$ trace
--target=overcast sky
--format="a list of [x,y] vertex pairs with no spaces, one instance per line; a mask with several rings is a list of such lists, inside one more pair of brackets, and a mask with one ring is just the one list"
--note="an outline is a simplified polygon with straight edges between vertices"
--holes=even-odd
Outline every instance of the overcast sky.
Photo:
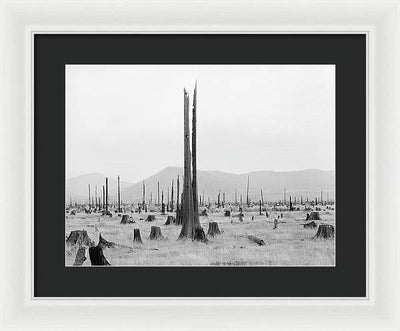
[[166,166],[183,166],[183,87],[190,91],[190,104],[196,78],[198,82],[198,146],[198,169],[242,173],[258,170],[294,170],[311,169],[334,170],[335,154],[335,67],[331,65],[67,65],[66,70],[66,142],[67,178],[94,172],[99,172],[111,177],[121,176],[121,180],[136,182],[154,174]]

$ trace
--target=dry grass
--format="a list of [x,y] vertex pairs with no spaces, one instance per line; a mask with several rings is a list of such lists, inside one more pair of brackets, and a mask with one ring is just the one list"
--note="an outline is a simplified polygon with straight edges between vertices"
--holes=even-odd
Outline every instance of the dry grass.
[[[130,247],[105,249],[104,254],[112,266],[155,266],[164,265],[187,266],[193,265],[210,266],[230,266],[234,265],[249,266],[331,266],[335,265],[335,239],[314,239],[316,229],[304,229],[302,225],[305,219],[306,212],[283,212],[284,216],[277,229],[273,231],[273,220],[279,214],[271,211],[268,219],[264,216],[258,216],[258,212],[245,212],[244,222],[240,223],[237,217],[223,217],[223,211],[212,213],[207,217],[201,217],[201,224],[207,234],[209,221],[216,221],[223,233],[213,238],[209,237],[209,244],[187,240],[177,240],[181,226],[172,225],[164,226],[167,216],[156,212],[156,222],[144,222],[148,214],[134,214],[135,223],[126,225],[120,224],[121,217],[114,216],[110,218],[97,214],[69,216],[66,220],[66,236],[73,230],[87,230],[89,237],[97,243],[100,232],[105,239]],[[148,240],[151,226],[160,226],[165,240]],[[66,265],[71,266],[74,261],[77,247],[66,247]],[[334,224],[334,211],[321,211],[322,222]],[[140,228],[143,244],[133,244],[133,228]],[[255,235],[264,240],[266,246],[260,246],[248,240],[247,235]],[[83,265],[90,266],[90,262],[88,258]],[[95,232],[95,224],[100,231]],[[251,220],[253,215],[255,219]]]

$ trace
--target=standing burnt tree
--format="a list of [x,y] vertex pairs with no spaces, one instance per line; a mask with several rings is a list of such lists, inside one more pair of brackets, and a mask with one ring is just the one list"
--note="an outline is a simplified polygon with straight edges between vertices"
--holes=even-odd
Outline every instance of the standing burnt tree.
[[[193,108],[192,131],[192,142],[193,160],[190,148],[189,123],[189,97],[187,92],[184,88],[184,177],[182,207],[182,228],[178,239],[185,238],[190,238],[203,241],[207,240],[203,229],[200,224],[198,210],[197,175],[196,152],[196,106],[197,84],[196,82],[194,93]],[[192,176],[191,159],[193,163],[193,179]]]
[[179,202],[180,193],[179,190],[180,190],[180,186],[179,175],[177,177],[177,192],[176,213],[175,224],[177,225],[181,225],[182,223],[182,215],[181,210],[182,208],[180,203]]
[[121,198],[120,183],[120,177],[118,174],[118,212],[121,213]]

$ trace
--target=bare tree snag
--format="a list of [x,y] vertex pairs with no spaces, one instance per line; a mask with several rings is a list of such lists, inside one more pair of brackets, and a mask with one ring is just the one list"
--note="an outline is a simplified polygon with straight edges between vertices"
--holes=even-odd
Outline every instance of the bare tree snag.
[[105,257],[103,253],[102,247],[99,246],[89,247],[89,252],[90,260],[92,265],[110,265],[110,264]]
[[106,207],[106,211],[108,211],[108,201],[109,203],[108,198],[108,177],[106,177],[106,186],[105,191]]
[[262,215],[262,202],[260,199],[259,204],[259,215]]
[[220,231],[219,229],[218,224],[217,222],[210,222],[209,225],[208,231],[207,235],[209,235],[213,237],[222,233]]
[[262,239],[261,239],[255,236],[251,235],[247,236],[247,238],[251,241],[256,243],[261,246],[266,244],[265,243]]
[[248,207],[250,206],[249,193],[249,176],[248,174],[247,188],[246,193],[247,191],[246,196],[246,202]]
[[161,229],[161,228],[157,226],[152,226],[151,229],[150,235],[149,239],[151,240],[155,240],[165,238],[162,236]]
[[94,242],[90,240],[90,238],[88,236],[87,231],[83,230],[73,230],[72,232],[71,230],[69,237],[67,238],[66,243],[70,245],[89,246],[93,246],[94,244]]
[[99,242],[97,246],[101,248],[107,247],[105,248],[111,248],[115,247],[116,244],[114,242],[110,242],[106,240],[102,237],[101,232],[99,235]]
[[133,242],[136,243],[143,244],[141,237],[140,231],[141,230],[137,228],[135,229],[134,230],[134,235]]
[[155,219],[155,215],[148,215],[145,221],[146,222],[153,222],[157,219]]
[[117,190],[118,196],[118,212],[121,213],[121,198],[120,183],[120,177],[118,174],[118,192]]
[[84,262],[86,259],[85,253],[86,251],[86,247],[82,246],[80,246],[77,252],[75,260],[73,264],[75,266],[81,266]]
[[334,237],[334,227],[333,225],[325,224],[320,224],[318,228],[317,232],[315,236],[317,238],[329,238]]

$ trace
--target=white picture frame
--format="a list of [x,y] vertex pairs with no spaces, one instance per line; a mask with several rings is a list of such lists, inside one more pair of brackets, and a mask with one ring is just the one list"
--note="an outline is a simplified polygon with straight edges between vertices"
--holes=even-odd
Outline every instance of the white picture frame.
[[[370,330],[400,330],[399,311],[400,294],[399,261],[400,246],[397,207],[400,186],[399,165],[399,47],[400,1],[367,1],[262,1],[248,2],[244,0],[188,1],[123,1],[33,1],[4,0],[1,5],[1,142],[1,250],[1,298],[0,329],[36,330],[53,329],[95,330],[140,329],[168,330],[189,329],[193,330],[210,329],[244,330],[261,329],[285,330],[289,329]],[[362,33],[367,35],[367,221],[367,298],[134,298],[34,298],[33,292],[33,96],[32,40],[34,33],[156,33]]]

